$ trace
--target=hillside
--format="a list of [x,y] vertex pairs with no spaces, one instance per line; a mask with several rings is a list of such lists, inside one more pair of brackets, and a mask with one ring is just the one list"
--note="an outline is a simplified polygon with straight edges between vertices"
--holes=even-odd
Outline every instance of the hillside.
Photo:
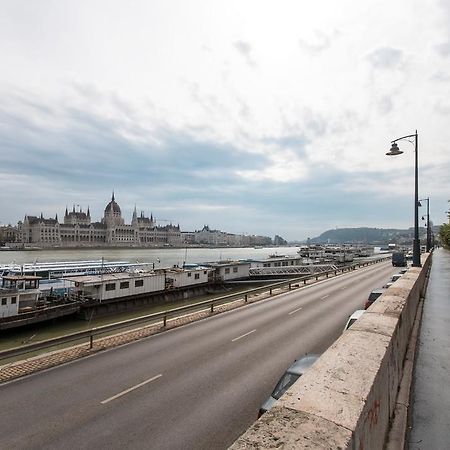
[[[377,244],[385,244],[391,242],[399,242],[412,239],[413,235],[413,229],[411,228],[406,230],[402,229],[388,229],[363,227],[361,228],[345,228],[329,230],[326,231],[319,236],[308,240],[309,243],[334,243],[339,244],[346,243]],[[425,233],[425,229],[421,228],[420,233],[421,235]]]

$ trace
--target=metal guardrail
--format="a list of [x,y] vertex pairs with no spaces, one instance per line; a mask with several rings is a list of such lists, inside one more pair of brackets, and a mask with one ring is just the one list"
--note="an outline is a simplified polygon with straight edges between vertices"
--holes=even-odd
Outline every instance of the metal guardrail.
[[187,312],[197,312],[208,308],[212,314],[215,306],[221,305],[242,298],[247,302],[250,295],[269,291],[269,295],[273,295],[273,290],[287,287],[289,291],[293,287],[297,288],[301,284],[306,285],[307,281],[314,278],[318,281],[319,277],[328,277],[331,275],[347,272],[383,261],[390,258],[384,257],[350,265],[323,272],[283,281],[237,293],[227,295],[185,306],[143,316],[103,326],[50,339],[35,343],[0,351],[0,361],[6,359],[54,347],[58,345],[83,340],[89,340],[89,345],[92,349],[95,337],[114,331],[145,323],[149,323],[162,321],[165,327],[169,318],[175,318],[182,315]]

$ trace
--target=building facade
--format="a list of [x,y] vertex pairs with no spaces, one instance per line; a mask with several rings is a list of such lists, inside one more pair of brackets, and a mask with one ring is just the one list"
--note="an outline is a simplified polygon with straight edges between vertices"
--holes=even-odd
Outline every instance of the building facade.
[[92,222],[89,209],[84,213],[81,208],[76,212],[75,205],[70,213],[66,207],[63,223],[59,222],[57,214],[54,218],[44,218],[42,214],[38,217],[26,215],[23,222],[19,224],[19,233],[20,241],[25,245],[34,245],[42,247],[84,247],[99,246],[144,247],[177,246],[182,245],[182,236],[179,225],[157,226],[152,217],[145,217],[143,212],[138,215],[135,207],[131,224],[126,224],[122,216],[120,207],[116,201],[113,192],[111,200],[105,208],[103,217],[100,222]]
[[272,239],[266,236],[250,235],[239,235],[225,232],[218,230],[212,229],[206,224],[201,230],[197,230],[193,232],[183,232],[184,241],[189,244],[198,245],[213,246],[224,247],[222,246],[236,247],[257,246],[272,245]]

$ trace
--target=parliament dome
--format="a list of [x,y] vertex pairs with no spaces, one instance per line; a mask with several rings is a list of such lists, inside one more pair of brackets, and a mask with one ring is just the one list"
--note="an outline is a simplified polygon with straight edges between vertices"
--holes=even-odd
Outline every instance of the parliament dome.
[[111,201],[109,202],[105,208],[105,215],[107,215],[109,213],[121,214],[121,210],[117,202],[115,201],[114,192],[113,192]]

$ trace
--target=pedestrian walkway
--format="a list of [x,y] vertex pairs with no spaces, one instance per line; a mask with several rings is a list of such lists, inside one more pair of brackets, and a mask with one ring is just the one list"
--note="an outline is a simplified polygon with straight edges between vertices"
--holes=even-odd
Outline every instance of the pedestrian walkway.
[[408,441],[410,450],[437,450],[450,448],[449,440],[450,430],[450,289],[450,251],[438,249],[434,252],[430,278],[425,298],[416,360],[412,399],[411,429]]

